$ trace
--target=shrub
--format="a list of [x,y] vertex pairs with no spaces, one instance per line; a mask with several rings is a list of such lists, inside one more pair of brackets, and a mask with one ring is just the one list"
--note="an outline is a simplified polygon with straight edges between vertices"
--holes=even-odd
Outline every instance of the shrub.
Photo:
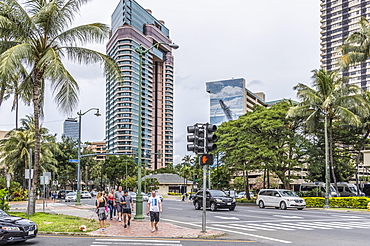
[[[367,204],[370,202],[370,198],[366,197],[331,197],[333,198],[329,198],[329,206],[335,208],[350,208],[365,209],[367,208]],[[325,204],[325,198],[319,197],[302,197],[305,199],[307,208],[308,207],[323,207]]]
[[256,199],[253,199],[253,198],[249,200],[250,199],[244,198],[238,198],[237,197],[236,202],[245,203],[255,203],[256,201]]

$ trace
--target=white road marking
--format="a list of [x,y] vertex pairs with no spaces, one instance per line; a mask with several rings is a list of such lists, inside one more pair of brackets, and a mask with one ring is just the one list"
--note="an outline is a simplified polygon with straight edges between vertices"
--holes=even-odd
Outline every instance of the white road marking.
[[[231,233],[243,235],[258,238],[283,243],[289,244],[292,243],[291,241],[283,240],[275,238],[267,237],[254,234],[246,233],[237,231],[214,227],[206,227],[209,229],[223,231]],[[199,225],[191,223],[184,222],[172,220],[170,219],[163,219],[162,217],[162,220],[172,222],[184,224],[190,225],[198,227],[201,227],[201,225]]]
[[235,217],[229,217],[217,216],[213,216],[216,218],[228,220],[241,220],[239,218]]
[[296,216],[282,215],[273,215],[273,216],[281,218],[296,219],[304,219],[304,217]]
[[270,223],[265,223],[263,224],[272,225],[277,225],[285,227],[294,229],[309,230],[314,230],[310,228],[308,228],[296,227],[298,226],[291,224],[293,223],[282,223],[278,224]]
[[[218,226],[226,228],[235,229],[236,229],[235,226],[231,226],[220,224],[212,224],[212,226],[216,226],[216,227]],[[237,229],[239,229],[247,231],[256,231],[255,229],[251,229],[243,227],[238,226]]]

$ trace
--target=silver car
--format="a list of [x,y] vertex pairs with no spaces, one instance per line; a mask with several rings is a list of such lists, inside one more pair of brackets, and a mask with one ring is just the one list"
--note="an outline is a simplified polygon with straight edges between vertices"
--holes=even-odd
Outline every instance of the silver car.
[[275,189],[264,189],[259,192],[256,202],[257,204],[260,208],[268,207],[269,206],[282,209],[292,208],[296,208],[299,210],[303,210],[306,206],[305,200],[297,195],[294,191],[289,190]]
[[81,191],[81,198],[90,198],[91,199],[92,198],[91,194],[87,191]]
[[67,193],[67,195],[65,197],[65,202],[68,202],[77,201],[77,196],[76,192],[69,192],[71,193]]

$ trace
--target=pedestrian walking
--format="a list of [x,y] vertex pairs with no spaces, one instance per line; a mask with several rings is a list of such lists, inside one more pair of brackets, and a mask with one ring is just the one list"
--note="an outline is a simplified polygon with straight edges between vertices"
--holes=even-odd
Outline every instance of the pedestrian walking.
[[122,220],[122,207],[120,203],[120,200],[123,195],[122,186],[119,186],[117,191],[114,194],[115,202],[116,208],[117,206],[118,217],[118,221],[121,222]]
[[148,199],[147,210],[146,214],[148,215],[150,212],[150,218],[152,231],[150,232],[154,232],[158,230],[159,214],[162,213],[162,203],[159,197],[156,197],[156,191],[152,191],[152,194],[150,198]]
[[120,202],[122,209],[123,216],[124,228],[127,228],[127,226],[130,226],[131,215],[131,211],[134,211],[134,205],[132,197],[129,195],[127,190],[125,190],[124,193],[125,194],[121,197]]
[[116,207],[114,195],[115,191],[114,189],[111,189],[111,191],[108,195],[108,202],[109,210],[110,220],[113,220],[113,216],[115,217],[117,214],[117,207]]
[[102,192],[98,192],[96,199],[96,203],[97,213],[99,221],[100,228],[99,231],[104,231],[105,229],[105,222],[107,218],[105,207],[106,206],[106,202],[104,198],[103,197]]

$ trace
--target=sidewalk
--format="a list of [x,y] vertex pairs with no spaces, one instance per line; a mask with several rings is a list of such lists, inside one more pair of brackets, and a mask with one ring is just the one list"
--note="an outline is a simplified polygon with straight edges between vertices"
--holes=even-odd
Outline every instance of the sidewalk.
[[[108,227],[103,232],[99,231],[93,231],[86,234],[92,236],[127,237],[151,237],[174,238],[210,238],[219,237],[226,234],[223,232],[210,230],[205,233],[201,233],[199,229],[193,229],[182,227],[168,223],[165,223],[161,221],[158,224],[159,230],[152,233],[149,217],[145,215],[145,221],[138,221],[132,220],[131,224],[128,228],[124,228],[123,222],[119,222],[115,219],[111,220],[107,220]],[[53,203],[48,201],[48,206],[45,208],[45,212],[59,214],[68,215],[97,220],[97,216],[95,212],[95,206],[89,205],[81,205],[67,204],[60,202]],[[10,211],[24,211],[27,207],[27,202],[12,202]],[[42,201],[37,201],[36,212],[42,212]],[[169,200],[176,199],[175,197],[173,198],[164,198]]]

